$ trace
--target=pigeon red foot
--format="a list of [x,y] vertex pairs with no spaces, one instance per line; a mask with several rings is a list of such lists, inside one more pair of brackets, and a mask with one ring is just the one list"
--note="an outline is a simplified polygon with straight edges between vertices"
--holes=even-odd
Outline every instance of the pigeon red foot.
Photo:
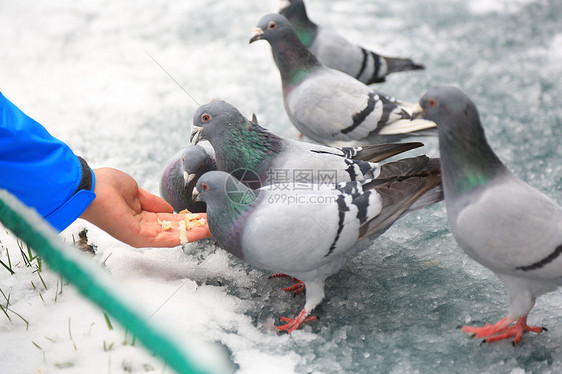
[[276,327],[280,331],[286,331],[290,333],[300,327],[305,323],[313,320],[317,320],[319,318],[316,316],[310,316],[308,312],[304,308],[295,319],[284,317],[279,318],[283,322],[287,323]]
[[518,319],[513,326],[510,326],[513,321],[513,319],[504,318],[495,324],[486,324],[481,327],[463,326],[461,331],[471,334],[473,338],[484,338],[483,343],[490,343],[506,339],[513,338],[512,343],[514,346],[519,343],[526,332],[541,333],[548,330],[545,327],[527,326],[527,316],[523,316]]
[[298,279],[290,276],[286,274],[278,273],[280,274],[274,274],[269,278],[280,278],[287,277],[294,281],[295,283],[294,285],[284,288],[283,287],[283,291],[289,292],[293,292],[294,295],[304,292],[306,288],[304,283]]

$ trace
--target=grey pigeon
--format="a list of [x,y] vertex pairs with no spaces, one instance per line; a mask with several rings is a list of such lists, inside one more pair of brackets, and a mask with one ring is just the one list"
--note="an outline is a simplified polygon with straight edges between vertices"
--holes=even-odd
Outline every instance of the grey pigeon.
[[306,300],[304,308],[295,318],[281,318],[286,324],[278,326],[278,330],[291,332],[314,317],[310,316],[311,311],[324,299],[324,283],[327,278],[341,269],[343,265],[362,248],[355,243],[364,238],[373,238],[383,233],[397,219],[407,212],[429,205],[442,199],[438,161],[424,156],[398,161],[397,165],[385,164],[379,178],[375,179],[342,183],[337,185],[311,185],[306,189],[287,189],[279,192],[274,186],[265,186],[257,190],[247,187],[229,174],[219,171],[208,172],[199,179],[196,189],[199,198],[207,203],[207,217],[211,233],[220,246],[238,258],[258,268],[274,272],[280,272],[299,279],[306,287]]
[[460,246],[469,256],[494,272],[504,284],[509,294],[510,308],[508,315],[493,325],[487,324],[482,327],[463,326],[462,330],[488,342],[514,337],[512,343],[517,345],[526,331],[541,333],[545,328],[528,326],[526,321],[537,297],[562,285],[562,208],[545,195],[514,176],[502,163],[487,142],[477,109],[469,97],[456,87],[440,86],[428,90],[420,100],[421,115],[436,122],[439,130],[439,143],[445,200],[450,228]]
[[343,72],[366,84],[370,84],[384,82],[387,75],[396,72],[425,69],[423,65],[414,62],[408,58],[400,58],[383,56],[349,41],[339,34],[325,27],[317,25],[309,19],[306,10],[303,0],[281,0],[279,13],[285,16],[290,22],[302,43],[317,57],[320,62],[329,67]]
[[250,43],[262,39],[267,40],[271,45],[273,56],[281,75],[285,109],[292,123],[302,134],[319,143],[334,144],[343,142],[366,141],[370,143],[379,142],[382,136],[398,136],[434,133],[435,123],[421,119],[412,120],[411,111],[415,104],[404,103],[371,88],[346,74],[323,65],[302,43],[286,18],[279,14],[269,14],[261,18],[250,39]]
[[192,191],[196,184],[199,177],[205,172],[216,169],[212,148],[210,152],[201,145],[195,145],[189,144],[184,150],[177,153],[168,160],[163,170],[160,182],[160,189],[161,197],[169,203],[174,209],[177,212],[187,209],[191,212],[205,212],[205,203],[192,200]]
[[224,101],[215,100],[198,108],[193,117],[191,140],[196,144],[202,140],[208,141],[215,150],[217,169],[232,174],[247,185],[254,188],[268,184],[280,184],[332,183],[377,177],[381,166],[375,162],[424,145],[420,142],[371,145],[363,147],[353,147],[337,148],[297,141],[276,136],[256,123],[247,119],[232,105]]

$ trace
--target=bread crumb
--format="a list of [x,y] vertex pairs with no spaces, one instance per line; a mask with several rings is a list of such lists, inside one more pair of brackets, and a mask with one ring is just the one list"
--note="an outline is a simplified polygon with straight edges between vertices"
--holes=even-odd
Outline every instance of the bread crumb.
[[158,218],[158,223],[161,225],[162,229],[162,230],[167,231],[171,230],[173,226],[171,222],[169,221],[163,221],[159,219]]
[[179,221],[180,241],[180,242],[182,245],[187,243],[189,242],[186,234],[187,230],[185,221],[183,220],[181,221]]
[[196,227],[200,227],[206,224],[206,219],[197,214],[188,213],[184,219],[179,221],[180,240],[182,245],[189,242],[187,238],[187,231],[189,231]]

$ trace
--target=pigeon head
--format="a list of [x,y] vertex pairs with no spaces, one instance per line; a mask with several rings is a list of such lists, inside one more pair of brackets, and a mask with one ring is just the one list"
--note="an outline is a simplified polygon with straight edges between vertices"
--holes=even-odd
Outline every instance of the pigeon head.
[[246,122],[245,117],[233,106],[225,101],[219,100],[213,100],[212,102],[205,104],[198,108],[193,117],[190,141],[195,145],[201,140],[208,140],[212,144],[214,140],[218,138],[226,131],[230,128],[237,127],[242,123]]
[[[194,161],[198,158],[194,154],[197,148],[203,148],[200,146],[189,145],[185,150],[175,154],[168,160],[164,168],[160,181],[160,191],[161,197],[171,205],[176,212],[186,209],[192,212],[205,212],[206,208],[204,202],[194,202],[192,195],[192,191],[195,186],[200,175],[209,170],[208,164],[213,162],[206,162],[204,167],[200,167],[200,161]],[[186,173],[186,165],[190,165],[189,168],[194,170],[191,175]]]
[[196,144],[201,140],[208,140],[215,152],[217,169],[233,173],[236,177],[240,177],[240,170],[250,170],[260,176],[264,176],[270,167],[269,161],[280,152],[282,145],[281,139],[260,126],[256,123],[247,119],[232,105],[224,101],[213,101],[200,107],[194,114],[191,137],[192,144]]
[[261,18],[251,37],[250,42],[251,43],[257,40],[266,40],[273,44],[276,40],[283,39],[287,35],[293,34],[294,30],[288,20],[283,15],[275,13],[265,15]]
[[209,156],[204,148],[198,145],[189,144],[183,152],[181,158],[183,172],[184,178],[186,185],[190,183],[196,176],[202,172],[209,161]]
[[206,202],[210,209],[222,209],[228,206],[237,206],[242,208],[254,202],[257,197],[257,191],[250,189],[232,175],[228,173],[220,171],[211,171],[202,175],[199,179],[193,193],[197,199]]
[[209,157],[207,153],[204,148],[198,145],[189,144],[186,148],[182,154],[182,165],[185,172],[190,174],[195,173],[205,165]]
[[419,104],[421,108],[421,116],[436,123],[441,132],[448,134],[453,132],[458,134],[475,132],[474,136],[479,132],[483,132],[479,117],[478,110],[470,98],[461,90],[454,86],[437,86],[428,90],[421,98]]
[[439,136],[439,146],[444,179],[445,193],[451,195],[464,193],[489,182],[497,176],[504,174],[507,170],[487,142],[476,106],[468,96],[457,87],[449,86],[438,86],[428,90],[420,99],[418,111],[414,116],[434,121],[437,125]]
[[437,86],[430,89],[424,94],[420,100],[419,105],[421,109],[421,113],[415,113],[413,117],[420,117],[435,122],[437,125],[441,145],[446,146],[465,149],[466,152],[482,153],[487,156],[489,148],[484,134],[484,130],[481,124],[478,111],[472,100],[460,89],[454,86]]
[[270,43],[275,61],[280,72],[284,91],[306,79],[314,70],[322,66],[317,59],[300,40],[298,35],[289,22],[282,14],[275,13],[265,15],[261,18],[251,37],[250,42],[251,43],[257,40],[266,40]]

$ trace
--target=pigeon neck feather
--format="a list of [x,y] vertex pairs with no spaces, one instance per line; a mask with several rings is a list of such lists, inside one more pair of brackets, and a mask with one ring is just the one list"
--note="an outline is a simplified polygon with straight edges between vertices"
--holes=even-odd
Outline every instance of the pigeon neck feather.
[[439,127],[439,144],[445,194],[458,196],[471,191],[490,182],[497,177],[506,174],[508,171],[487,142],[479,118],[475,118],[471,123],[466,123],[462,126],[449,127],[445,126]]
[[280,72],[284,88],[288,85],[295,86],[308,77],[315,69],[321,65],[317,59],[299,39],[296,33],[291,30],[291,32],[286,32],[280,37],[276,39],[272,45],[273,56]]
[[271,133],[255,123],[245,120],[244,122],[234,123],[224,128],[224,133],[221,134],[220,138],[221,145],[215,148],[217,164],[219,169],[228,172],[232,172],[239,169],[248,169],[253,171],[262,177],[270,166],[270,160],[276,157],[282,148],[282,139]]
[[235,256],[243,260],[244,257],[241,246],[241,236],[246,221],[254,206],[252,203],[255,198],[255,194],[244,194],[244,191],[226,191],[225,195],[217,204],[209,205],[207,207],[208,220],[211,232],[214,238],[220,243],[222,247]]

